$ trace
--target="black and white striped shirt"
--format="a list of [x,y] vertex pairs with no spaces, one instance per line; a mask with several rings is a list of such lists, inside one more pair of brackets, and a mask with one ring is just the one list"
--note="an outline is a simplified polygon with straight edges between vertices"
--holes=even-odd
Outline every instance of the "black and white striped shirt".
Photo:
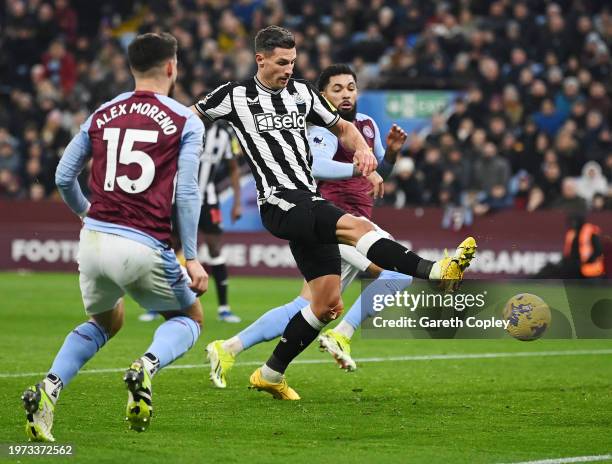
[[301,189],[316,192],[316,185],[311,172],[312,159],[306,135],[307,123],[324,127],[331,127],[337,123],[339,115],[311,84],[305,81],[290,79],[285,88],[276,90],[268,89],[256,77],[242,82],[230,82],[217,88],[205,98],[195,104],[196,109],[210,120],[225,119],[232,125],[243,149],[247,156],[256,184],[260,201],[266,198],[276,189]]
[[235,139],[233,131],[225,121],[218,121],[207,127],[204,147],[200,159],[200,167],[198,179],[199,183],[200,191],[203,203],[214,205],[218,203],[217,194],[215,183],[215,176],[217,168],[222,161],[231,159],[238,154],[239,147],[233,147]]

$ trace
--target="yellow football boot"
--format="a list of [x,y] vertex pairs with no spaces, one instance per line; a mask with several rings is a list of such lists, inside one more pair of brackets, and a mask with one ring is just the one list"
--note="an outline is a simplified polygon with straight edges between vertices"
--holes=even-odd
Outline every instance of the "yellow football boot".
[[129,422],[129,428],[137,432],[144,432],[149,427],[153,413],[152,398],[152,389],[151,378],[145,368],[142,359],[137,359],[126,371],[124,377],[124,381],[128,390],[128,397],[125,420]]
[[468,268],[476,253],[477,245],[474,237],[468,237],[457,247],[453,256],[448,256],[448,253],[445,249],[445,257],[435,263],[434,266],[435,271],[432,278],[436,280],[441,280],[441,287],[446,291],[452,292],[458,288],[463,278],[464,271]]
[[328,329],[321,334],[318,338],[321,351],[326,351],[331,354],[341,369],[351,372],[355,371],[357,367],[355,362],[351,356],[351,339],[331,329]]
[[25,430],[29,441],[42,442],[54,442],[55,440],[51,431],[53,426],[54,414],[55,406],[40,383],[28,388],[22,395],[23,406],[26,412],[26,423]]
[[235,363],[235,356],[223,348],[222,344],[225,340],[217,340],[208,344],[206,348],[207,355],[210,365],[210,379],[215,387],[220,388],[227,388],[226,375]]
[[250,386],[249,388],[270,393],[275,399],[284,400],[299,400],[301,399],[297,392],[288,385],[284,376],[280,383],[271,383],[262,378],[261,368],[259,368],[250,376]]

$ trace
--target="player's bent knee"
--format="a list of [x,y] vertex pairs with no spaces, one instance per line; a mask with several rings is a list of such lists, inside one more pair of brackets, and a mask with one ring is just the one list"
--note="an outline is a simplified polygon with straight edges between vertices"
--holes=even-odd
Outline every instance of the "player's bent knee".
[[343,312],[344,310],[344,304],[342,299],[340,299],[336,306],[330,308],[330,314],[331,320],[337,319]]
[[358,238],[362,236],[368,232],[375,230],[374,224],[368,220],[364,218],[356,218],[354,229],[355,236]]
[[118,333],[124,324],[124,307],[122,301],[112,310],[97,314],[91,316],[91,320],[104,329],[109,339]]
[[339,226],[337,235],[341,242],[349,245],[354,246],[359,239],[368,232],[375,230],[375,226],[367,219],[350,215],[345,215],[339,222],[340,228]]
[[323,322],[329,322],[337,318],[342,312],[344,308],[343,301],[340,294],[332,292],[332,294],[328,294],[325,298],[313,302],[311,306],[316,316]]
[[201,304],[199,299],[197,299],[194,303],[189,309],[187,313],[187,316],[193,320],[195,322],[201,327],[202,327],[203,321],[203,312]]

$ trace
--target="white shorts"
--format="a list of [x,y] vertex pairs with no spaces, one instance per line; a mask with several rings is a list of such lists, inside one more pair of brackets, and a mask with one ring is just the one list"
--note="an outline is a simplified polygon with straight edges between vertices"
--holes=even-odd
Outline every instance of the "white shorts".
[[157,250],[133,240],[117,235],[82,228],[80,235],[78,257],[81,293],[87,315],[105,312],[114,308],[125,293],[129,294],[135,301],[147,310],[158,311],[181,310],[195,303],[196,295],[189,287],[188,277],[183,272],[173,250]]

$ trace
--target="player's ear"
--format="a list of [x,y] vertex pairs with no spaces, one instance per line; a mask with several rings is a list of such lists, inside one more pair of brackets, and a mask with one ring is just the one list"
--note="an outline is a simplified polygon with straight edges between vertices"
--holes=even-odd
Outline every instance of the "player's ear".
[[167,77],[171,78],[173,74],[173,61],[171,60],[169,60],[166,65],[166,71]]
[[261,53],[256,53],[255,56],[255,60],[256,62],[258,67],[262,67],[265,59],[264,55]]

